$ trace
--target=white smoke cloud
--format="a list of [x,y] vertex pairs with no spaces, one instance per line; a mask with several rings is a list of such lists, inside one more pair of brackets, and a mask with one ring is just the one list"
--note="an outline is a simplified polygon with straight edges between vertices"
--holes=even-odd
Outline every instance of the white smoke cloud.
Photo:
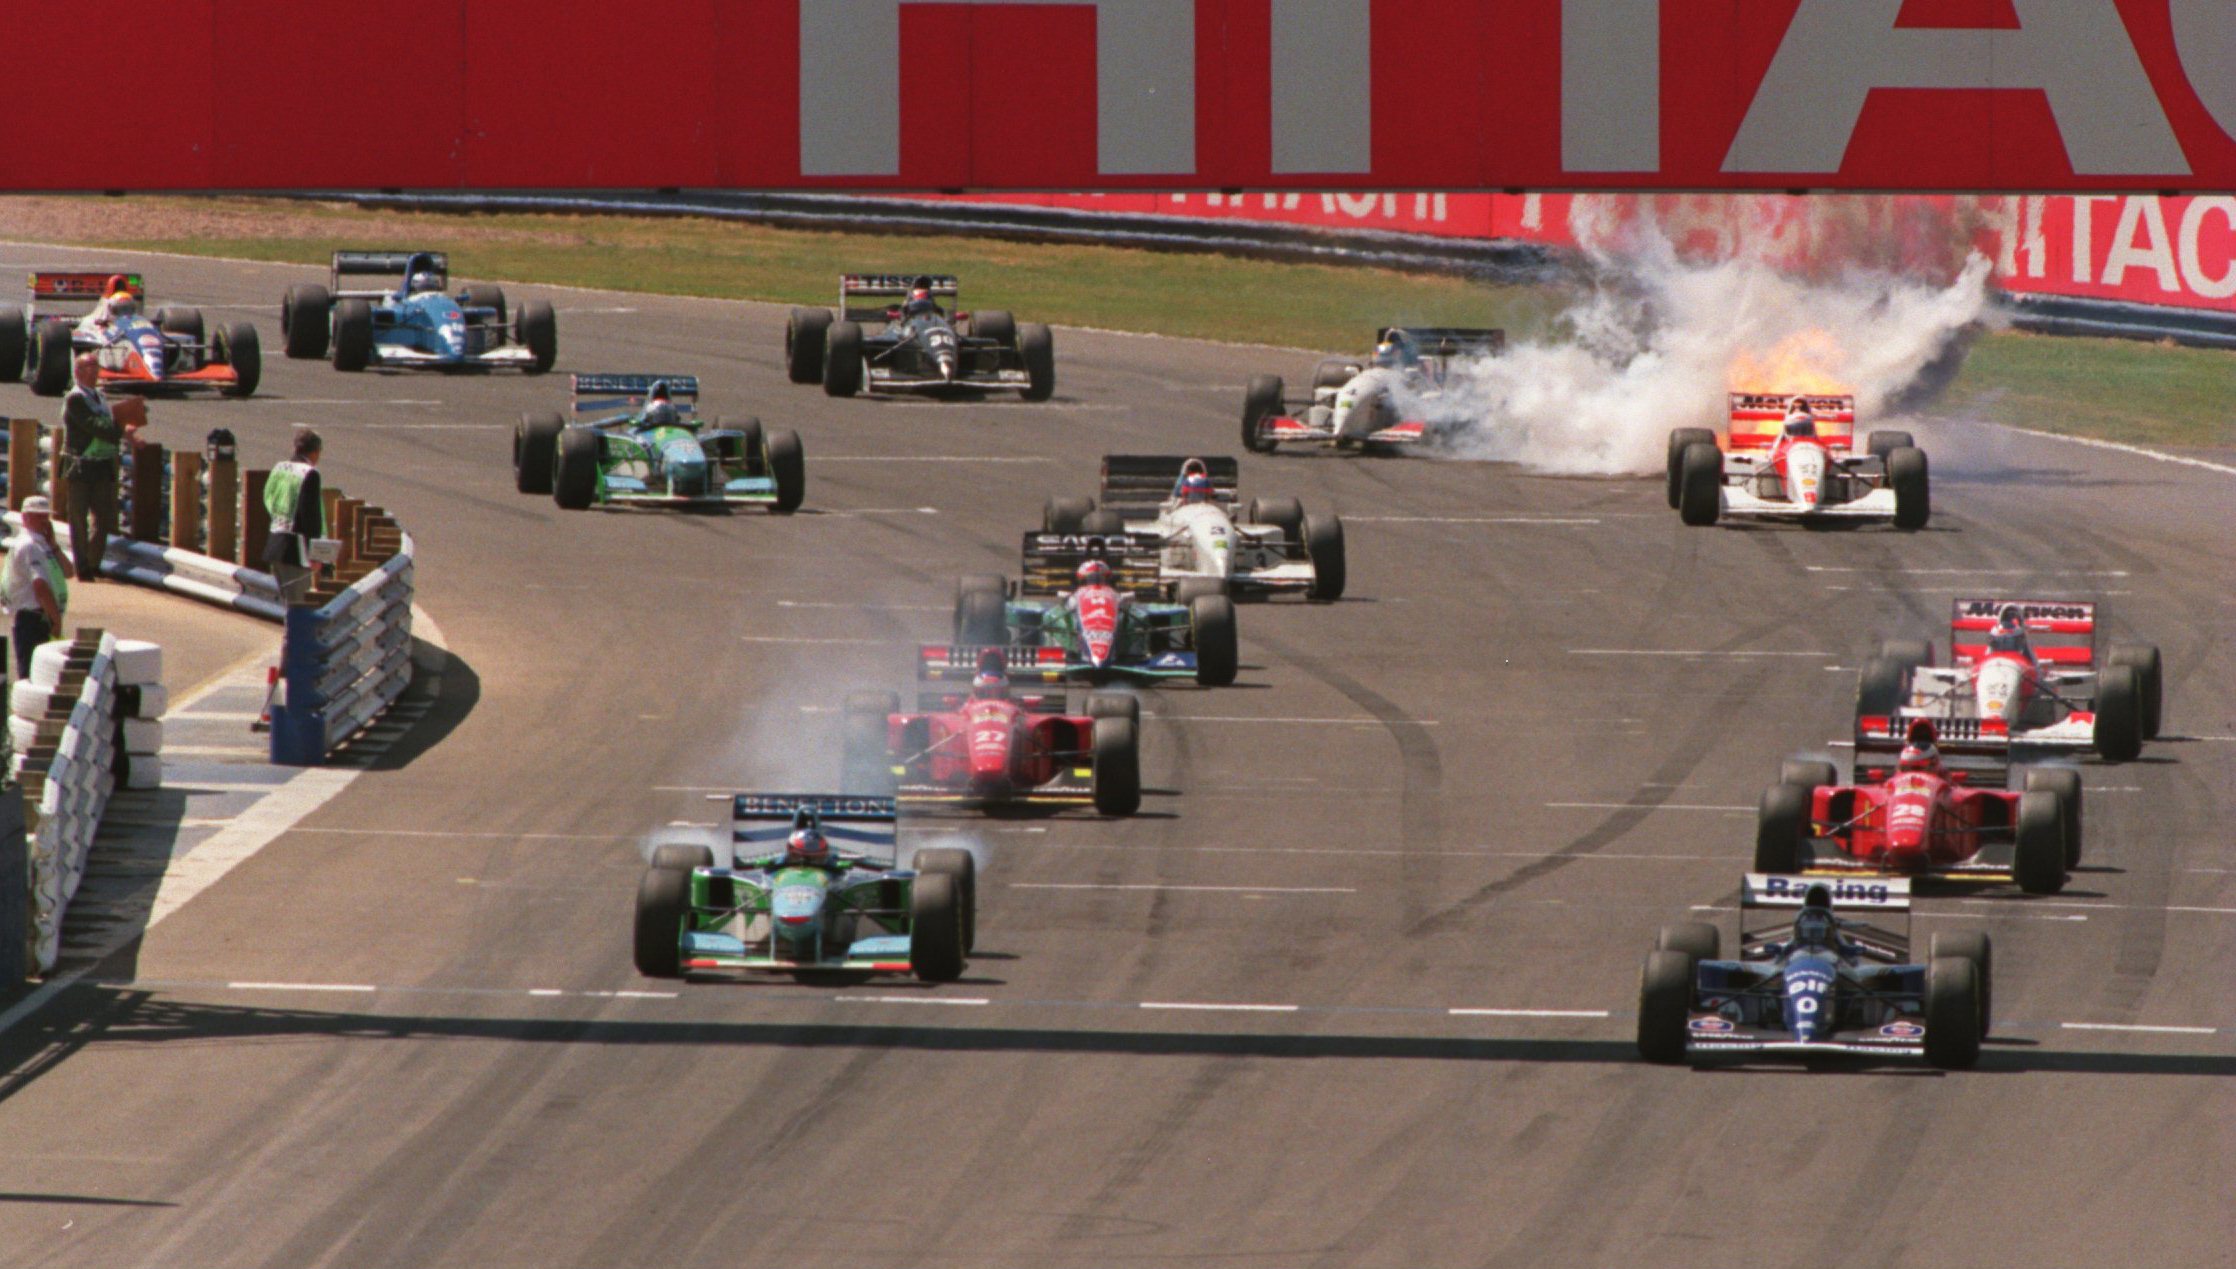
[[1783,270],[1754,250],[1706,263],[1681,259],[1665,238],[1632,226],[1621,245],[1592,252],[1600,283],[1560,318],[1555,335],[1456,368],[1440,393],[1398,395],[1399,413],[1452,428],[1446,452],[1458,458],[1511,462],[1552,474],[1635,474],[1661,470],[1668,431],[1678,427],[1723,427],[1728,390],[1851,392],[1858,396],[1859,432],[1885,420],[1887,410],[1986,313],[1991,261],[1974,253],[1952,283],[1938,285],[1874,271],[1852,270],[1829,281],[1810,281]]

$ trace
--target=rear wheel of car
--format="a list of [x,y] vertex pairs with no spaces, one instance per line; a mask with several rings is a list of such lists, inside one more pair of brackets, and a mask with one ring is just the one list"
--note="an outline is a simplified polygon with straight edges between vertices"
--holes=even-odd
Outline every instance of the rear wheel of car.
[[2060,892],[2067,881],[2066,850],[2061,802],[2054,793],[2047,791],[2021,792],[2015,826],[2014,879],[2023,893],[2042,895]]
[[828,309],[797,307],[791,310],[786,327],[784,351],[788,378],[795,384],[813,384],[822,382],[826,335],[834,317]]
[[1198,595],[1189,601],[1193,648],[1197,661],[1196,679],[1201,686],[1223,686],[1232,684],[1238,672],[1238,647],[1236,614],[1232,600],[1223,595]]
[[1095,810],[1108,816],[1130,816],[1138,810],[1141,802],[1141,789],[1137,726],[1133,719],[1125,717],[1099,717],[1094,720],[1091,741],[1092,767],[1092,793]]
[[1837,770],[1833,763],[1819,759],[1801,758],[1789,758],[1782,761],[1780,771],[1780,783],[1799,787],[1812,792],[1817,788],[1838,785]]
[[1647,1061],[1673,1065],[1685,1059],[1686,1038],[1695,982],[1696,959],[1682,951],[1658,949],[1648,954],[1642,970],[1636,1040],[1641,1054]]
[[526,494],[550,494],[552,490],[559,438],[566,422],[556,411],[524,413],[516,427],[513,448],[513,460],[517,491]]
[[1902,447],[1890,451],[1886,457],[1887,481],[1894,491],[1896,506],[1893,523],[1896,528],[1906,530],[1924,529],[1930,518],[1930,507],[1928,462],[1924,451],[1914,447]]
[[1803,856],[1811,830],[1811,792],[1797,785],[1781,783],[1766,790],[1760,799],[1753,871],[1766,874],[1791,875],[1799,873],[1805,862]]
[[1667,454],[1667,490],[1668,504],[1671,509],[1680,509],[1683,455],[1693,444],[1715,445],[1714,431],[1702,428],[1681,428],[1672,430],[1669,434]]
[[528,372],[539,374],[549,371],[556,362],[557,344],[555,311],[547,301],[531,300],[521,304],[518,314],[517,337],[533,356]]
[[766,463],[775,485],[776,501],[771,505],[774,512],[786,515],[798,509],[805,499],[804,447],[796,431],[785,429],[766,433],[764,442]]
[[1006,597],[1002,592],[978,590],[965,593],[959,598],[955,614],[954,633],[958,647],[1006,647],[1010,641],[1008,628]]
[[314,284],[297,284],[289,287],[284,297],[281,312],[284,353],[290,359],[319,359],[325,357],[329,347],[332,300],[327,288]]
[[948,982],[960,977],[964,966],[965,941],[962,904],[957,876],[946,873],[920,873],[910,887],[910,961],[915,977],[926,982]]
[[331,360],[335,369],[347,372],[362,372],[371,363],[374,345],[372,308],[369,302],[360,298],[343,298],[334,305],[332,316]]
[[198,308],[172,308],[166,307],[158,310],[154,316],[156,325],[167,334],[178,336],[197,344],[206,342],[206,329],[203,314]]
[[22,380],[26,366],[28,347],[28,333],[25,312],[19,305],[0,305],[0,382],[16,383]]
[[1093,500],[1085,497],[1049,497],[1044,503],[1043,532],[1073,534],[1080,533],[1086,516],[1094,510]]
[[2131,761],[2139,756],[2144,735],[2142,677],[2134,665],[2108,665],[2098,672],[2093,745],[2098,754],[2111,761]]
[[1909,695],[1911,671],[1903,662],[1883,657],[1875,657],[1865,663],[1859,677],[1855,711],[1859,719],[1866,716],[1887,718],[1891,725]]
[[1245,509],[1244,519],[1247,523],[1277,527],[1289,541],[1298,541],[1301,536],[1304,513],[1300,501],[1293,497],[1252,499]]
[[1983,1037],[1992,1032],[1992,942],[1985,931],[1938,931],[1930,937],[1928,963],[1945,957],[1967,960],[1974,964],[1978,987],[1980,1032]]
[[588,427],[567,427],[561,433],[553,482],[553,497],[561,509],[578,510],[589,508],[594,500],[599,475],[600,437],[596,429]]
[[1040,402],[1051,399],[1055,390],[1056,376],[1052,331],[1045,324],[1026,324],[1017,331],[1017,346],[1029,383],[1020,393],[1025,401]]
[[1941,1069],[1964,1069],[1976,1064],[1981,1047],[1983,1011],[1977,964],[1972,960],[1951,956],[1929,960],[1926,975],[1925,1010],[1925,1056],[1928,1063]]
[[1140,718],[1140,697],[1120,692],[1096,692],[1089,695],[1086,702],[1087,717],[1098,720],[1112,718],[1124,719],[1138,726]]
[[822,368],[822,380],[827,396],[842,398],[855,396],[863,386],[862,328],[857,322],[839,320],[827,327]]
[[33,333],[34,367],[32,377],[32,389],[37,396],[58,397],[66,393],[71,383],[73,351],[70,326],[63,322],[39,322]]
[[1723,481],[1723,455],[1714,444],[1692,443],[1685,448],[1679,460],[1678,508],[1681,522],[1687,526],[1702,527],[1714,525],[1720,516]]
[[1079,532],[1091,535],[1110,535],[1123,533],[1125,529],[1125,521],[1120,513],[1105,509],[1099,509],[1084,514],[1079,524]]
[[2131,666],[2139,673],[2141,728],[2144,739],[2156,739],[2160,733],[2163,699],[2162,662],[2159,650],[2155,645],[2113,645],[2106,663],[2115,666]]
[[1657,933],[1656,950],[1681,951],[1696,961],[1717,959],[1720,951],[1720,933],[1715,925],[1704,922],[1687,922],[1662,926]]
[[1264,420],[1281,414],[1283,408],[1284,382],[1279,376],[1261,374],[1252,377],[1247,383],[1241,423],[1241,440],[1246,449],[1255,452],[1269,452],[1276,448],[1275,442],[1263,434]]
[[2083,797],[2080,773],[2075,769],[2058,767],[2036,767],[2025,770],[2022,788],[2025,792],[2048,791],[2059,799],[2063,832],[2065,863],[2068,870],[2079,865],[2083,850]]
[[1915,448],[1915,443],[1910,432],[1898,430],[1876,430],[1869,433],[1867,439],[1867,452],[1870,456],[1884,461],[1894,450],[1905,448]]
[[971,323],[971,333],[974,337],[991,340],[1005,348],[1015,348],[1018,343],[1018,326],[1010,312],[1003,310],[987,310],[973,315]]
[[235,374],[235,382],[221,390],[223,396],[245,398],[253,395],[261,381],[261,354],[260,337],[255,327],[248,323],[235,323],[222,328],[219,336],[220,344],[214,349],[215,359],[231,367]]
[[975,919],[976,913],[975,858],[968,850],[947,847],[922,849],[914,856],[914,866],[920,875],[943,875],[953,878],[958,902],[962,952],[966,955],[975,950]]
[[650,977],[673,978],[681,975],[680,940],[689,902],[692,873],[686,868],[654,866],[645,871],[637,894],[634,929],[634,961],[639,973]]
[[1302,534],[1307,556],[1315,571],[1307,593],[1310,599],[1321,602],[1333,602],[1341,598],[1347,586],[1347,564],[1343,526],[1339,516],[1305,516],[1302,526]]
[[509,313],[506,296],[500,287],[486,284],[464,286],[458,298],[462,308],[485,308],[494,310],[494,323],[501,326],[508,323]]

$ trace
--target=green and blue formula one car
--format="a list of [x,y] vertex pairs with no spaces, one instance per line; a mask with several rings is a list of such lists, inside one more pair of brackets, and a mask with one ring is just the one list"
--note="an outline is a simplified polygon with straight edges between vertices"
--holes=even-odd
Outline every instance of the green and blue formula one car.
[[715,507],[758,504],[780,514],[797,510],[804,497],[804,454],[796,431],[764,429],[757,418],[733,426],[719,419],[712,428],[703,426],[697,412],[698,380],[691,375],[573,374],[569,415],[546,411],[525,414],[516,426],[513,453],[517,489],[524,493],[548,493],[565,510],[598,506]]

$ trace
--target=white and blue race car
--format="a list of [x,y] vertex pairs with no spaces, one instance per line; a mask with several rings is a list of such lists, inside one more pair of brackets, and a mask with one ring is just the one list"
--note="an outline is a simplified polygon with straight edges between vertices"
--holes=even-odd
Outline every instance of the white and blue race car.
[[[299,284],[289,287],[282,304],[282,328],[287,356],[298,359],[329,357],[337,370],[360,371],[374,365],[447,369],[511,367],[531,373],[547,372],[555,362],[557,347],[555,315],[549,302],[530,299],[511,312],[501,288],[483,285],[467,286],[455,297],[449,295],[447,255],[437,252],[337,252],[333,256],[329,285]],[[400,279],[392,289],[344,289],[345,278],[388,275]]]

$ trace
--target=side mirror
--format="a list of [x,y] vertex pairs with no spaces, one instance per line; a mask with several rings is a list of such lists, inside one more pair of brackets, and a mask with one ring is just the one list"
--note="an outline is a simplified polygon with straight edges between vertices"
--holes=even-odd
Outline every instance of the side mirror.
[[1964,771],[1946,772],[1946,778],[1951,782],[1957,784],[1968,784],[1970,773]]

